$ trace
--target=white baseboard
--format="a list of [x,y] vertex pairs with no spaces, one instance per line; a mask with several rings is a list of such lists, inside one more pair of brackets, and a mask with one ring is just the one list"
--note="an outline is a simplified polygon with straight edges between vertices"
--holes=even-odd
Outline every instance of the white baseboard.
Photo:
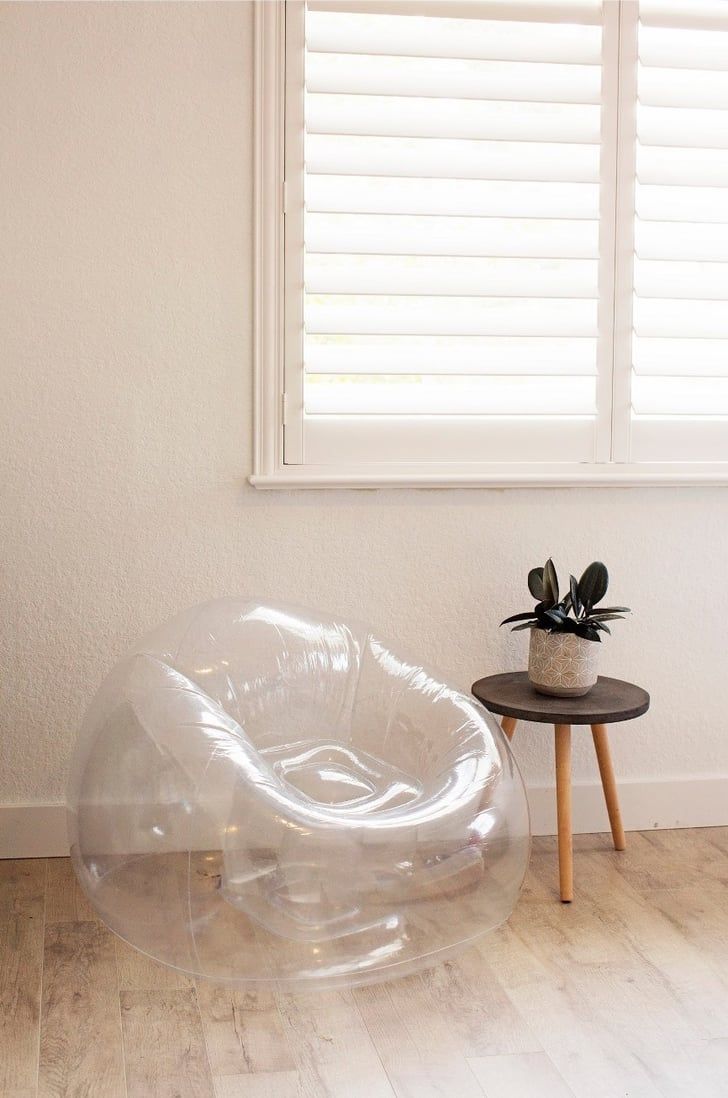
[[[667,780],[623,780],[618,782],[620,802],[626,830],[641,830],[695,827],[728,826],[728,775],[687,777]],[[63,856],[68,854],[65,807],[57,804],[36,804],[32,805],[0,805],[0,858],[22,858]],[[573,824],[575,833],[603,832],[609,829],[601,786],[597,783],[580,783],[573,787]],[[533,835],[550,835],[556,832],[555,793],[553,786],[531,786],[528,791]]]
[[60,804],[35,804],[31,805],[0,805],[0,858],[25,858],[67,856],[68,848],[65,806]]
[[[618,792],[625,830],[632,831],[694,827],[728,826],[728,775],[714,776],[688,776],[679,779],[659,780],[618,780]],[[579,834],[609,831],[609,825],[601,784],[595,782],[574,784],[572,796],[574,832]],[[534,786],[528,790],[533,835],[551,835],[556,833],[555,790],[553,786]]]

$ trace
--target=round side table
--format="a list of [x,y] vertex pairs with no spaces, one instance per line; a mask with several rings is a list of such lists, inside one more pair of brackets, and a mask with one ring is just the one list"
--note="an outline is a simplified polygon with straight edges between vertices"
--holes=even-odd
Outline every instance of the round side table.
[[619,805],[616,783],[608,743],[607,724],[630,720],[643,714],[648,710],[650,702],[649,694],[639,686],[617,679],[600,677],[591,691],[584,697],[553,697],[539,694],[530,683],[526,672],[511,672],[482,678],[473,684],[472,693],[490,711],[503,717],[501,727],[510,741],[520,720],[553,724],[555,731],[555,752],[560,895],[563,903],[573,900],[573,872],[571,786],[571,725],[590,725],[592,733],[615,849],[624,851],[626,843]]

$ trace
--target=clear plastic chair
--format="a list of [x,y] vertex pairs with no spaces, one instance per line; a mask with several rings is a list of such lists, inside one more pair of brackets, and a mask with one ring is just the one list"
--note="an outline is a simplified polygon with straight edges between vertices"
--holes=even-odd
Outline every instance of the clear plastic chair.
[[529,820],[524,788],[505,737],[487,711],[415,662],[394,654],[366,629],[302,611],[253,600],[224,599],[193,608],[154,632],[111,672],[90,707],[76,752],[69,795],[69,822],[75,870],[90,900],[112,930],[145,953],[184,971],[221,980],[274,982],[282,987],[351,985],[396,977],[441,960],[506,920],[517,898],[529,856]]

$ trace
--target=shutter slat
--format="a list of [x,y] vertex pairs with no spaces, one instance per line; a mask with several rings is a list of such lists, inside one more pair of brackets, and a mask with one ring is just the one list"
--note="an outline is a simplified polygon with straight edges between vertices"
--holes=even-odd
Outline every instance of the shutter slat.
[[640,374],[693,377],[710,376],[728,376],[728,348],[722,339],[702,339],[654,337],[634,337],[633,360],[636,372]]
[[662,68],[711,70],[722,71],[728,70],[728,17],[725,26],[719,30],[695,30],[679,28],[648,26],[642,19],[639,34],[639,60],[644,65]]
[[594,339],[573,337],[520,337],[451,335],[446,337],[407,335],[327,335],[307,334],[305,352],[307,368],[313,373],[405,373],[446,375],[450,373],[499,375],[506,374],[597,375]]
[[598,25],[601,21],[601,0],[520,0],[423,0],[385,0],[308,0],[308,10],[314,12],[338,12],[401,15],[418,17],[499,20],[527,20],[531,22],[568,22]]
[[309,92],[372,95],[438,97],[481,100],[600,104],[600,67],[593,65],[509,61],[465,60],[458,58],[393,57],[381,55],[320,53],[308,52],[305,83]]
[[310,293],[446,295],[470,295],[510,297],[550,297],[597,298],[597,260],[572,260],[429,256],[379,256],[307,254],[305,262],[305,285]]
[[728,263],[703,263],[680,261],[665,261],[637,259],[635,263],[635,291],[638,297],[649,298],[676,298],[714,300],[728,300]]
[[599,186],[595,183],[582,183],[402,178],[390,179],[372,176],[344,176],[308,175],[306,189],[306,210],[312,212],[373,213],[425,215],[576,219],[597,219],[599,212]]
[[557,335],[594,336],[596,332],[596,302],[582,299],[539,299],[410,297],[337,295],[307,295],[305,306],[306,331],[322,333],[366,333],[508,335]]
[[397,16],[313,11],[309,8],[307,15],[306,44],[309,51],[323,52],[435,57],[446,58],[557,62],[600,65],[601,30],[599,26],[539,23],[438,18],[413,18]]
[[637,335],[642,336],[705,338],[728,338],[728,308],[720,301],[703,301],[675,299],[648,299],[636,297],[634,304],[634,329]]
[[641,220],[672,221],[695,224],[704,223],[728,223],[728,201],[725,189],[717,187],[685,187],[666,185],[648,185],[637,183],[636,188],[636,213]]
[[690,69],[675,69],[640,66],[638,75],[640,102],[645,105],[728,109],[728,71],[718,71]]
[[640,20],[646,26],[686,29],[692,28],[708,30],[728,30],[728,12],[726,8],[725,0],[640,0]]
[[572,258],[594,258],[598,256],[598,222],[519,218],[469,218],[389,215],[309,214],[306,219],[306,249],[312,252],[379,254]]
[[346,95],[311,93],[306,96],[306,127],[309,134],[392,136],[525,142],[558,142],[598,144],[600,131],[600,108],[595,105],[549,103],[523,103],[476,101],[463,99]]
[[639,105],[637,113],[637,123],[640,144],[649,146],[678,147],[685,149],[728,149],[728,113],[723,110],[711,110],[695,108],[667,107],[655,107]]
[[714,149],[675,148],[660,146],[648,146],[638,143],[637,150],[637,177],[640,183],[647,184],[679,185],[700,187],[707,186],[728,186],[728,150]]
[[370,375],[338,377],[329,375],[311,375],[306,391],[306,412],[312,414],[398,415],[404,413],[419,415],[451,415],[467,408],[470,415],[583,415],[595,412],[595,378],[570,377],[568,387],[564,385],[561,377],[461,377],[445,376],[409,377],[381,375],[375,382]]
[[728,416],[728,377],[712,377],[706,378],[665,376],[657,377],[636,375],[633,380],[633,406],[637,415],[676,415],[694,417]]
[[599,145],[572,143],[524,142],[423,138],[398,139],[391,137],[309,134],[307,138],[307,170],[312,173],[395,176],[417,176],[427,178],[500,179],[578,182],[597,182],[599,177]]
[[674,222],[646,221],[637,218],[635,229],[635,248],[637,256],[642,259],[694,261],[728,261],[728,224],[709,224]]

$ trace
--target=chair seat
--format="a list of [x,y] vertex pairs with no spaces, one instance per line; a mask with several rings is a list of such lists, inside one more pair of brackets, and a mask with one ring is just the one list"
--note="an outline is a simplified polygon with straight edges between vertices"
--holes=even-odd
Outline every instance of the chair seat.
[[315,803],[336,806],[349,813],[356,812],[362,816],[386,808],[399,807],[416,799],[423,792],[421,783],[403,771],[359,749],[331,740],[310,740],[261,750],[261,757],[290,788],[292,796],[300,795]]

